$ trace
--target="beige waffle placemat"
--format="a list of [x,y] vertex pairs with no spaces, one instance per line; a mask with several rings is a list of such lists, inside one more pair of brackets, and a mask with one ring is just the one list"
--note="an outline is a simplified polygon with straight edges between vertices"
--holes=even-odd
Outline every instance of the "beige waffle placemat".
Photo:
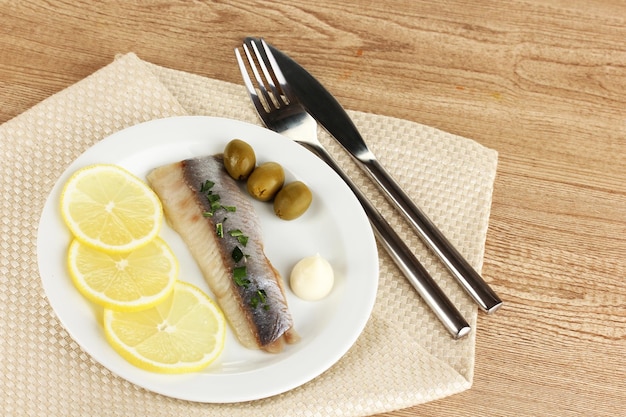
[[[251,403],[218,405],[187,402],[154,394],[117,377],[82,351],[59,323],[46,298],[39,278],[36,249],[37,224],[46,198],[58,177],[77,156],[109,134],[137,123],[158,118],[189,114],[227,117],[259,124],[243,87],[149,64],[128,53],[80,82],[51,97],[0,127],[2,218],[0,228],[0,409],[5,416],[149,415],[154,416],[360,416],[407,407],[470,389],[472,383],[476,330],[461,341],[453,341],[380,247],[380,285],[376,305],[367,327],[352,349],[331,369],[309,383],[287,393]],[[497,159],[496,152],[467,139],[404,120],[351,111],[351,116],[375,154],[407,191],[477,269],[481,268]],[[475,329],[477,309],[434,257],[430,255],[343,151],[320,129],[320,138],[402,236]]]

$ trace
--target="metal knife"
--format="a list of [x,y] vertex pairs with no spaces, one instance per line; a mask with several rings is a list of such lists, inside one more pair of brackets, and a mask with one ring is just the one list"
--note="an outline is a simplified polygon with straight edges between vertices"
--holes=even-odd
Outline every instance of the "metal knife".
[[342,146],[353,158],[359,166],[383,192],[385,196],[410,224],[424,243],[441,261],[482,310],[492,314],[502,305],[502,301],[498,296],[428,217],[406,194],[377,160],[366,144],[353,122],[343,108],[324,86],[295,61],[279,50],[268,44],[285,78],[303,106]]

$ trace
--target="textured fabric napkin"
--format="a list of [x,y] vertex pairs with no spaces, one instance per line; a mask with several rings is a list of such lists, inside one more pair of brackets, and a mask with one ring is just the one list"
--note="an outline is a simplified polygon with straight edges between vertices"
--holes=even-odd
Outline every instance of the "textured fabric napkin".
[[[205,115],[226,117],[259,124],[243,86],[202,77],[150,64],[129,53],[88,77],[49,98],[0,127],[2,218],[0,225],[0,408],[5,415],[20,416],[144,415],[159,416],[189,415],[232,416],[360,416],[407,407],[461,392],[472,386],[477,310],[473,303],[388,205],[382,196],[324,131],[319,132],[323,143],[408,243],[474,329],[464,340],[453,340],[407,282],[380,246],[380,285],[373,313],[359,340],[338,363],[313,381],[284,394],[250,403],[228,404],[205,404],[182,401],[155,394],[117,377],[80,349],[57,320],[43,290],[37,266],[36,239],[38,222],[46,197],[60,175],[74,159],[91,146],[116,131],[144,121],[177,115]],[[481,269],[498,154],[470,140],[404,120],[352,111],[348,112],[381,162],[477,269]]]

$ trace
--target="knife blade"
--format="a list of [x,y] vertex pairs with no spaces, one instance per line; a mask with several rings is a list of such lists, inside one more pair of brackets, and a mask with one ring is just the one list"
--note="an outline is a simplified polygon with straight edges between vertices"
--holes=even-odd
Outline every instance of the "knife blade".
[[397,210],[405,218],[428,248],[436,255],[463,288],[484,312],[493,313],[502,306],[502,301],[484,280],[428,217],[406,194],[377,160],[366,144],[353,122],[345,110],[326,88],[306,70],[294,60],[272,45],[268,45],[287,82],[303,106],[334,139],[348,152],[358,165],[373,181]]

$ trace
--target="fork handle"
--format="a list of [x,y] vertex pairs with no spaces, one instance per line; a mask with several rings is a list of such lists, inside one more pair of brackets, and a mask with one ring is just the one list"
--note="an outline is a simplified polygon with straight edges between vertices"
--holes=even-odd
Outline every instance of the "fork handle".
[[358,165],[364,170],[384,193],[387,198],[413,227],[420,238],[442,262],[470,296],[474,299],[481,309],[488,313],[493,313],[502,305],[502,301],[483,279],[428,217],[425,213],[418,208],[391,176],[374,157],[356,159]]
[[300,143],[314,153],[330,166],[344,181],[356,196],[369,219],[379,241],[410,283],[453,337],[458,339],[470,333],[470,326],[464,318],[402,240],[378,211],[339,166],[331,156],[322,148],[301,142]]

